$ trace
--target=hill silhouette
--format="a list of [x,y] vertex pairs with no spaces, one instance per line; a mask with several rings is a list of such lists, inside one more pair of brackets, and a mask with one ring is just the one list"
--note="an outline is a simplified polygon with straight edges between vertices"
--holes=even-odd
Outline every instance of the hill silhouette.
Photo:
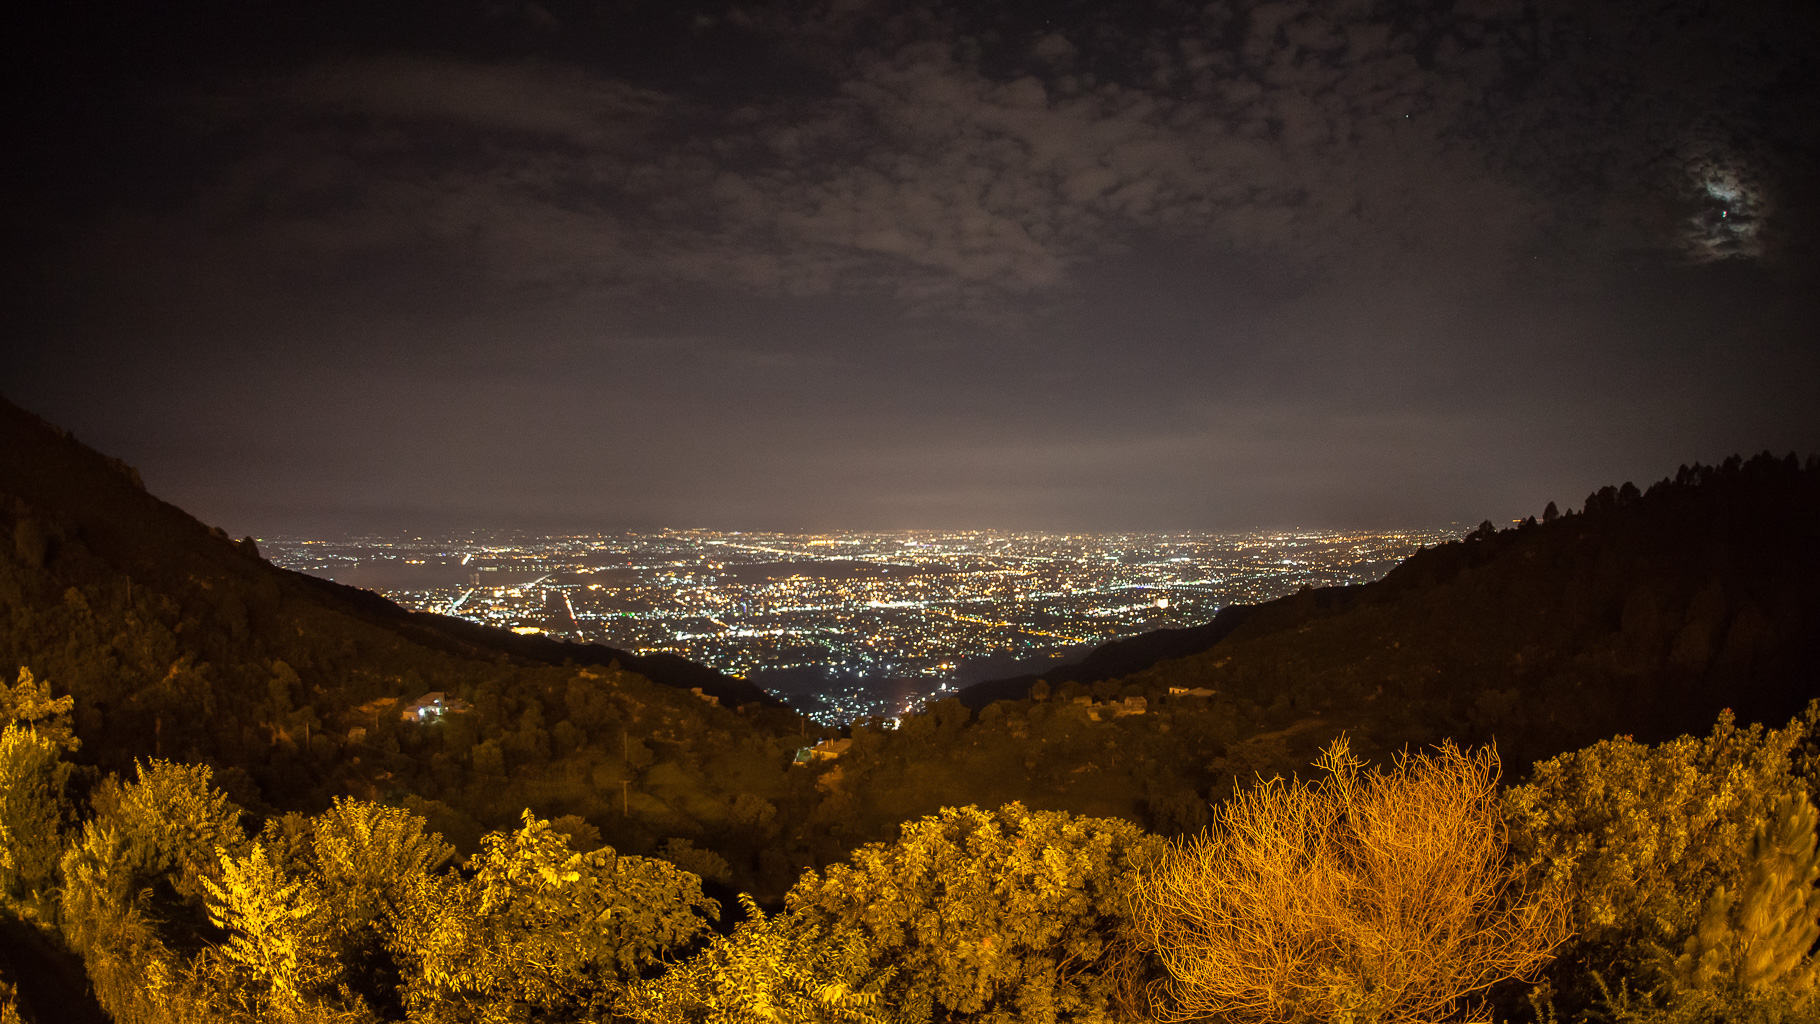
[[641,656],[602,645],[565,643],[546,637],[521,635],[455,618],[410,611],[377,594],[276,567],[259,558],[251,541],[233,542],[222,530],[205,526],[184,511],[147,493],[135,469],[91,450],[64,432],[0,397],[0,493],[11,507],[17,554],[43,547],[41,563],[71,545],[97,557],[104,566],[153,588],[182,587],[186,582],[212,590],[217,584],[254,593],[277,584],[287,596],[310,597],[325,610],[389,628],[430,648],[468,656],[504,655],[538,664],[608,665],[613,662],[662,685],[700,689],[731,703],[777,703],[758,687],[674,655]]
[[1385,694],[1421,699],[1430,713],[1448,704],[1447,722],[1484,727],[1498,715],[1452,708],[1448,692],[1432,693],[1414,681],[1442,675],[1453,695],[1509,685],[1526,701],[1568,688],[1651,697],[1641,722],[1627,709],[1627,724],[1645,735],[1669,735],[1704,721],[1726,704],[1753,720],[1780,720],[1802,706],[1820,671],[1820,648],[1811,629],[1820,600],[1811,581],[1820,565],[1820,507],[1814,463],[1761,455],[1747,462],[1735,457],[1718,467],[1687,467],[1643,493],[1630,483],[1589,494],[1584,511],[1494,532],[1485,524],[1463,540],[1420,551],[1372,584],[1311,590],[1260,605],[1231,605],[1202,627],[1157,631],[1101,645],[1080,661],[1034,675],[984,682],[960,690],[960,701],[976,711],[999,699],[1023,699],[1040,677],[1052,688],[1070,682],[1207,688],[1315,707],[1331,701],[1324,689],[1389,686]]
[[1309,590],[1257,606],[1231,606],[1200,628],[1155,633],[1105,645],[1082,661],[1044,674],[975,685],[899,731],[854,730],[856,756],[843,756],[839,788],[846,795],[819,813],[830,834],[882,832],[888,822],[943,806],[1019,799],[1034,807],[1127,817],[1163,834],[1190,831],[1205,823],[1207,805],[1256,777],[1303,771],[1317,749],[1342,733],[1362,755],[1386,761],[1399,751],[1450,739],[1466,745],[1495,740],[1513,775],[1539,760],[1621,733],[1649,742],[1704,729],[1723,708],[1747,722],[1786,722],[1820,690],[1820,463],[1766,455],[1686,468],[1644,491],[1630,484],[1605,488],[1588,497],[1584,510],[1498,531],[1486,523],[1463,539],[1421,551],[1369,585]]
[[1052,687],[1071,682],[1089,684],[1138,673],[1166,659],[1185,657],[1208,649],[1239,627],[1256,606],[1237,604],[1221,608],[1211,621],[1197,626],[1154,630],[1135,636],[1113,640],[1095,647],[1079,661],[1055,666],[1040,673],[984,681],[961,688],[955,695],[965,707],[977,711],[998,700],[1025,699],[1033,685],[1042,680]]
[[[74,697],[82,760],[119,772],[150,756],[211,764],[244,807],[317,810],[336,794],[413,801],[453,839],[471,838],[533,806],[548,815],[571,814],[610,829],[621,849],[643,850],[673,839],[740,845],[742,819],[770,821],[794,784],[790,756],[809,733],[808,724],[758,687],[671,655],[641,656],[595,644],[565,643],[404,609],[376,594],[275,567],[259,556],[253,540],[236,541],[146,492],[136,472],[0,398],[0,665],[9,675],[22,666]],[[403,722],[401,708],[431,690],[468,702],[474,710],[435,727]]]

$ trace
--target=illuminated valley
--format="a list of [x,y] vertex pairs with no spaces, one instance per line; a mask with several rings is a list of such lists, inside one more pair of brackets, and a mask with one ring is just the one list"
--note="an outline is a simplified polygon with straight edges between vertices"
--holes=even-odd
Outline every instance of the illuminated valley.
[[1370,582],[1419,548],[1450,539],[1454,531],[1300,531],[1215,534],[1037,534],[982,531],[808,534],[689,531],[584,535],[473,534],[453,537],[362,537],[336,541],[276,537],[261,543],[278,565],[378,591],[407,607],[569,640],[594,641],[642,653],[671,652],[757,682],[831,721],[897,713],[964,683],[1030,671],[1116,637],[1206,622],[1224,604],[1263,602],[1300,589]]

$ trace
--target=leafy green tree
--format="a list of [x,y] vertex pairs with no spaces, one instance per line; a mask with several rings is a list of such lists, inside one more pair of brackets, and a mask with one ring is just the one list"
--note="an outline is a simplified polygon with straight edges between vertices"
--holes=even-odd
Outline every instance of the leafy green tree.
[[726,860],[711,850],[697,848],[692,841],[682,838],[672,838],[657,849],[656,856],[704,879],[725,884],[731,880],[731,868]]
[[755,794],[748,792],[741,792],[734,797],[731,803],[729,814],[734,822],[762,837],[774,836],[778,826],[778,809],[774,804]]
[[320,897],[329,940],[347,984],[377,1007],[396,1002],[400,972],[393,953],[398,944],[397,925],[423,882],[450,860],[455,851],[438,834],[428,833],[426,820],[407,810],[367,801],[338,798],[328,810],[306,821],[292,816],[269,823],[262,839],[267,840]]
[[591,852],[604,845],[598,828],[580,816],[571,814],[553,819],[551,823],[553,830],[567,836],[571,847],[577,852],[584,853]]
[[496,740],[489,739],[471,748],[470,757],[473,771],[480,775],[495,778],[503,778],[505,774],[505,763],[503,751]]
[[413,794],[407,794],[403,801],[404,807],[412,813],[424,819],[427,827],[453,844],[457,850],[478,851],[482,837],[488,830],[472,817],[439,800],[428,800]]
[[38,682],[29,668],[22,666],[19,670],[16,684],[11,687],[0,686],[0,719],[16,723],[66,752],[74,752],[82,746],[75,734],[71,719],[74,697],[70,695],[54,698],[48,681]]
[[295,670],[283,660],[273,661],[268,685],[268,699],[273,719],[282,722],[290,716],[294,709],[294,696],[302,691],[302,682]]
[[161,882],[179,899],[198,908],[204,891],[202,879],[216,871],[221,853],[238,856],[247,846],[247,837],[241,825],[241,809],[213,784],[213,769],[207,766],[155,760],[139,765],[137,780],[124,786],[104,785],[97,799],[98,821],[119,826],[133,845],[134,857],[127,865],[142,882]]
[[0,733],[0,897],[12,905],[31,905],[54,884],[63,849],[61,827],[64,816],[62,794],[68,769],[56,744],[29,729],[9,722]]
[[881,987],[887,1002],[916,1019],[1049,1022],[1103,1020],[1118,993],[1113,965],[1128,953],[1123,937],[1138,865],[1157,850],[1158,841],[1123,820],[1080,817],[1061,812],[1031,812],[1015,802],[993,812],[965,806],[905,824],[897,843],[867,845],[820,875],[806,874],[787,898],[788,911],[803,924],[834,936],[861,935],[875,970],[895,966],[898,973]]
[[335,906],[334,914],[345,922],[370,922],[397,916],[412,879],[431,874],[448,862],[455,852],[440,836],[426,831],[426,820],[406,810],[368,801],[338,797],[330,808],[310,820],[310,865],[321,882],[325,896]]
[[239,856],[247,847],[237,808],[213,786],[209,767],[155,761],[140,764],[137,779],[123,786],[111,779],[98,788],[94,801],[96,813],[62,857],[61,921],[65,941],[83,958],[100,1004],[120,1024],[167,1024],[178,1021],[220,1019],[219,982],[207,963],[186,953],[202,946],[208,920],[204,907],[205,883],[220,870],[222,855]]
[[15,687],[0,686],[0,721],[6,722],[0,736],[0,898],[24,909],[34,909],[40,897],[54,886],[63,849],[62,827],[69,811],[66,795],[71,769],[62,756],[80,747],[70,722],[73,697],[52,698],[48,683],[39,683],[28,668],[21,667]]

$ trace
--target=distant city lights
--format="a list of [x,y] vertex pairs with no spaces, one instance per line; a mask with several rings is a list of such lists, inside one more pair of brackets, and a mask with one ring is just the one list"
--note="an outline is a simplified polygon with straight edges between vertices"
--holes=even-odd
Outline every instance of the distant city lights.
[[1417,549],[1458,535],[1452,530],[1190,534],[1034,534],[985,531],[804,535],[675,530],[662,532],[547,536],[479,533],[446,537],[361,537],[340,541],[260,537],[259,544],[278,565],[381,592],[402,605],[561,640],[598,642],[642,653],[674,653],[780,691],[828,721],[897,715],[979,679],[1016,674],[1122,636],[1207,622],[1224,604],[1261,602],[1308,587],[1354,584],[1374,580]]

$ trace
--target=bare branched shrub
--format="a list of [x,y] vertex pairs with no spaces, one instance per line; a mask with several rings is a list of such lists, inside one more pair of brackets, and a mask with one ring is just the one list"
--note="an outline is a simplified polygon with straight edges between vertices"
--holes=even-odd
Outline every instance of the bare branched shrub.
[[1448,743],[1433,753],[1404,758],[1389,771],[1363,771],[1341,738],[1318,762],[1329,774],[1317,783],[1275,780],[1237,795],[1217,811],[1215,824],[1203,835],[1179,843],[1152,866],[1135,912],[1141,934],[1169,970],[1158,1008],[1167,1019],[1190,1020],[1217,1014],[1233,1022],[1360,1021],[1408,1024],[1441,1020],[1461,1011],[1463,999],[1509,977],[1532,977],[1566,935],[1564,901],[1558,890],[1526,891],[1521,870],[1509,863],[1497,789],[1499,762],[1494,749],[1465,753]]

